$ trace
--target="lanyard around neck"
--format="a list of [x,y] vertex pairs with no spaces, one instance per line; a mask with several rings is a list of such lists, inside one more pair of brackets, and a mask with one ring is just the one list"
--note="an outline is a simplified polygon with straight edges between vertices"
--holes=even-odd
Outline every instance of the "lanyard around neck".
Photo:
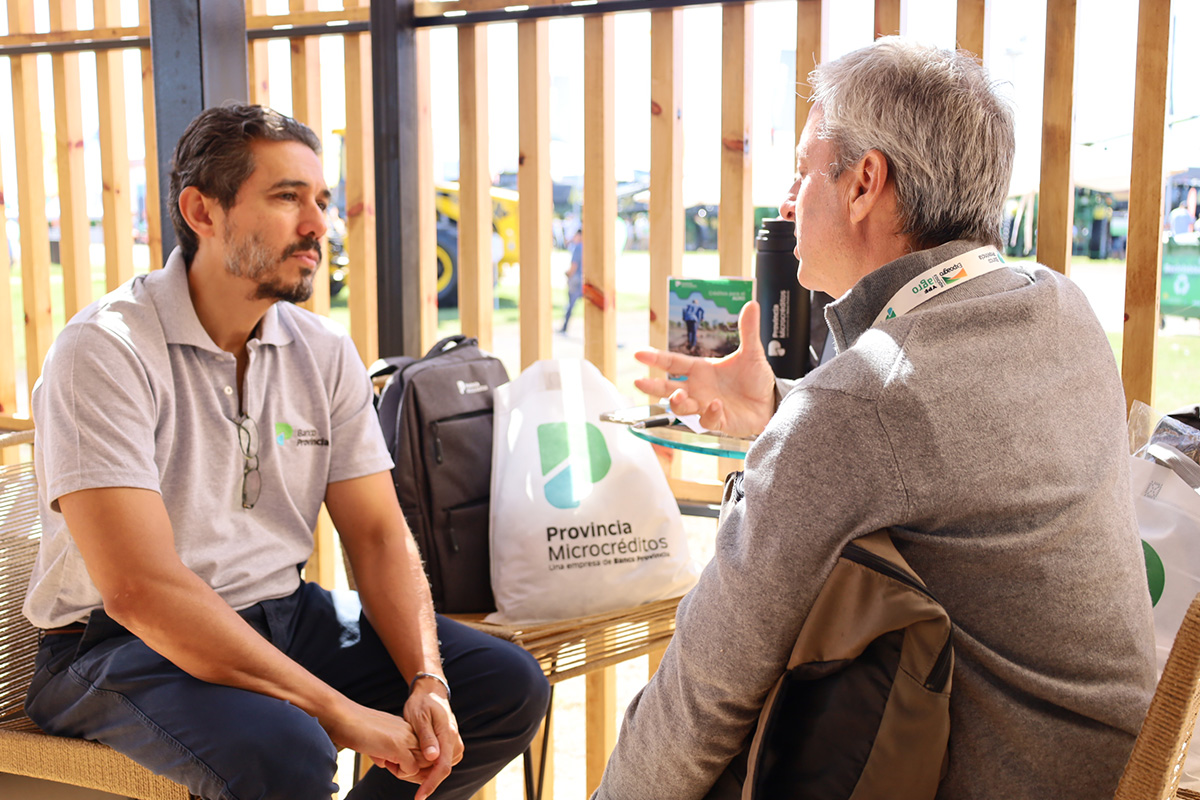
[[896,292],[873,322],[873,326],[887,320],[901,316],[934,296],[979,276],[1006,266],[1003,258],[995,247],[989,245],[977,248],[944,261],[915,277]]

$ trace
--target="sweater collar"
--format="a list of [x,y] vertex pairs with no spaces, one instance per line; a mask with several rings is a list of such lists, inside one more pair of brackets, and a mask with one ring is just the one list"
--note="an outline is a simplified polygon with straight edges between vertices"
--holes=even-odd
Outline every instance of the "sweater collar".
[[836,349],[839,354],[852,346],[863,333],[868,330],[883,308],[904,285],[918,275],[940,263],[979,247],[980,243],[961,240],[955,240],[936,247],[907,254],[880,267],[860,279],[848,292],[826,306],[824,312],[826,321],[834,338]]

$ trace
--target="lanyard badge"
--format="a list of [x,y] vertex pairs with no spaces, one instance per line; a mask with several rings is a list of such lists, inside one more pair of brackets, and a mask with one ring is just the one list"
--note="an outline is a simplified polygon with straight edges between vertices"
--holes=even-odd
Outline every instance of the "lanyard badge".
[[917,276],[896,292],[873,322],[873,326],[887,320],[901,316],[932,297],[976,277],[1006,266],[1003,258],[995,247],[989,245],[972,250],[942,262]]

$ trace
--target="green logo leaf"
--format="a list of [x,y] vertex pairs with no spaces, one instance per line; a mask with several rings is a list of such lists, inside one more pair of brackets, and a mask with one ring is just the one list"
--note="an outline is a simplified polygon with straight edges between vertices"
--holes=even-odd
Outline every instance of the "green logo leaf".
[[1165,569],[1162,560],[1152,546],[1143,540],[1143,547],[1152,606],[1156,606],[1160,599],[1165,587]]
[[591,487],[605,477],[611,467],[611,458],[602,432],[592,423],[555,422],[543,424],[537,427],[540,462],[543,476],[552,475],[544,484],[546,500],[555,507],[563,509],[576,508],[591,491]]
[[282,445],[293,436],[293,427],[286,423],[275,423],[276,444]]

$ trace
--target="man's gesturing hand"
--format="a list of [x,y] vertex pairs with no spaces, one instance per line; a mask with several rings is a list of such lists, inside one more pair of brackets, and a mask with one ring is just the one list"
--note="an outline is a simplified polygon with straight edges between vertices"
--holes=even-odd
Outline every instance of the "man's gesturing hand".
[[700,422],[705,428],[736,436],[752,436],[761,432],[775,411],[775,378],[767,361],[759,336],[759,305],[753,300],[744,306],[739,316],[740,345],[734,353],[715,361],[659,350],[636,352],[635,357],[642,363],[663,369],[668,375],[686,376],[687,381],[675,381],[664,378],[644,378],[635,380],[635,385],[642,391],[654,397],[668,396],[672,411],[677,415],[700,414]]

